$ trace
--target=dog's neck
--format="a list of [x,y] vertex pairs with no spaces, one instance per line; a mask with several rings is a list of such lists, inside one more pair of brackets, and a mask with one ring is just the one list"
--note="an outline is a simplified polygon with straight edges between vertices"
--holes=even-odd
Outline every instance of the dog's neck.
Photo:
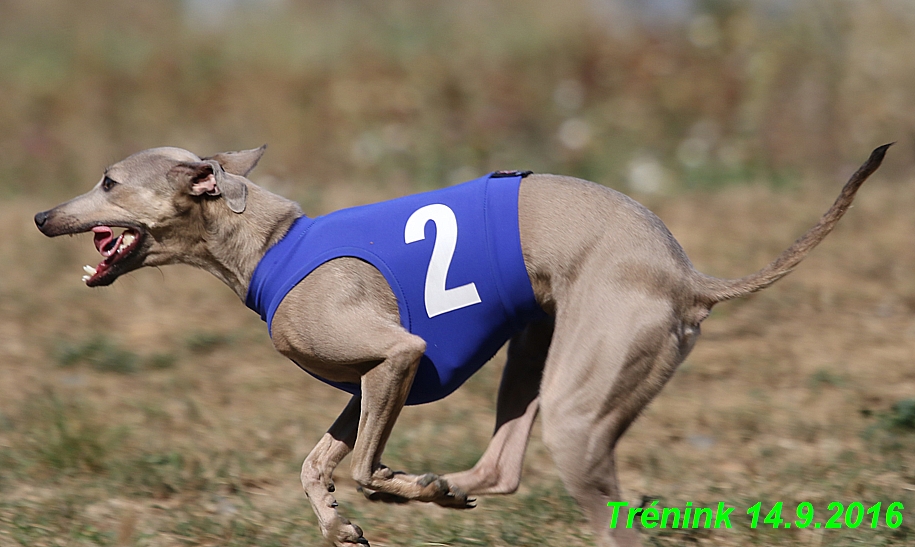
[[[218,214],[211,217],[206,215],[204,221],[207,237],[205,244],[205,257],[200,265],[225,283],[244,301],[253,272],[267,251],[285,235],[295,220],[303,215],[300,206],[296,203],[249,183],[246,207],[243,213]],[[225,208],[223,204],[212,203]]]

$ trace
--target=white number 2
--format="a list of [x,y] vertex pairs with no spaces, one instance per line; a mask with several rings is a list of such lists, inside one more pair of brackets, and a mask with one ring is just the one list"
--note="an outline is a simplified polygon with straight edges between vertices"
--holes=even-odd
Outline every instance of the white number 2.
[[425,239],[425,225],[430,220],[436,224],[436,235],[426,276],[424,295],[426,311],[429,318],[482,302],[474,283],[470,283],[450,289],[445,288],[448,271],[455,251],[458,234],[457,221],[453,210],[443,204],[431,204],[416,210],[407,220],[404,236],[407,244]]

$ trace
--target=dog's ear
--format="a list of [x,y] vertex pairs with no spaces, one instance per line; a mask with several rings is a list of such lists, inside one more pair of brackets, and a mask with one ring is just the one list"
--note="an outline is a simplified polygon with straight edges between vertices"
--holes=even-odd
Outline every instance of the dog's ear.
[[247,187],[242,176],[226,172],[216,160],[210,159],[198,162],[187,162],[179,163],[169,170],[167,176],[168,180],[178,185],[192,195],[222,196],[231,211],[241,213],[246,209]]
[[255,149],[240,151],[224,152],[203,159],[206,160],[214,160],[220,164],[227,173],[242,176],[247,176],[256,166],[258,162],[265,152],[267,145],[265,144],[260,147]]

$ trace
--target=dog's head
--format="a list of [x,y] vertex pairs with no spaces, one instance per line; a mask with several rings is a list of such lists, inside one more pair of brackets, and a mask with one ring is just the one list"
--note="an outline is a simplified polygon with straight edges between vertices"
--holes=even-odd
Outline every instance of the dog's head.
[[[86,266],[84,280],[88,286],[110,285],[120,275],[144,266],[157,266],[191,259],[195,246],[200,244],[202,238],[187,237],[196,232],[204,233],[205,208],[211,214],[239,215],[245,211],[249,184],[245,177],[256,165],[266,149],[262,148],[237,152],[227,152],[204,158],[179,148],[155,148],[136,153],[106,169],[100,181],[88,192],[47,211],[35,215],[36,226],[47,236],[93,232],[95,246],[104,258],[96,267]],[[114,232],[119,228],[124,229],[119,235]]]

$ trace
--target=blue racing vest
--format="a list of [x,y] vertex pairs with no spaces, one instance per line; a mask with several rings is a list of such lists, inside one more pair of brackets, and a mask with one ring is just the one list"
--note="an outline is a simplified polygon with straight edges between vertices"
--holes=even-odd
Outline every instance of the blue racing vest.
[[[397,299],[401,323],[410,332],[422,338],[427,344],[406,403],[412,405],[435,401],[451,394],[491,358],[501,346],[531,321],[546,316],[535,299],[522,254],[518,223],[518,193],[521,178],[528,173],[497,172],[463,184],[389,201],[341,210],[318,218],[299,217],[282,240],[268,250],[255,269],[247,292],[246,305],[260,314],[270,329],[275,311],[290,290],[321,264],[338,257],[355,257],[370,263],[382,273]],[[351,393],[360,393],[360,385],[318,379]]]

